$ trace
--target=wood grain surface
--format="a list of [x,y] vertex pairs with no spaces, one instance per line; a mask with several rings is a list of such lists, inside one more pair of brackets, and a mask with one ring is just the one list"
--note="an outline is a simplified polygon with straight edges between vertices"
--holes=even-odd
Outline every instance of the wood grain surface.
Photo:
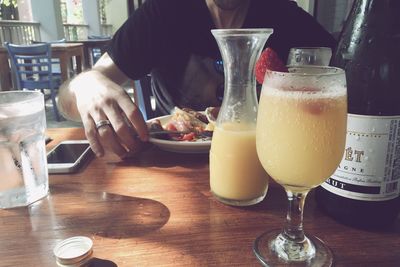
[[[138,158],[122,161],[112,157],[92,160],[82,171],[72,175],[50,175],[50,194],[45,198],[25,208],[0,210],[0,266],[56,266],[52,250],[57,243],[66,238],[73,236],[88,236],[93,240],[94,257],[98,260],[91,262],[93,266],[260,266],[252,251],[252,244],[255,238],[264,231],[281,228],[286,208],[286,198],[283,190],[275,184],[271,184],[266,199],[258,205],[241,208],[227,206],[216,201],[210,193],[208,154],[198,155],[170,153],[151,147]],[[314,196],[311,192],[306,202],[304,224],[306,232],[314,234],[326,242],[333,251],[335,258],[335,266],[400,266],[400,222],[386,231],[374,232],[355,229],[338,223],[321,213],[315,204]],[[54,139],[47,147],[49,149],[60,141],[70,139],[85,139],[82,129],[74,129],[50,129],[47,134]]]

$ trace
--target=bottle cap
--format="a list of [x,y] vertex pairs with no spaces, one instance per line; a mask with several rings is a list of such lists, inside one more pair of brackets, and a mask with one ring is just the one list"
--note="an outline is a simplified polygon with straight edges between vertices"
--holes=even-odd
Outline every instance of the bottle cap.
[[62,241],[55,246],[53,252],[56,258],[58,266],[62,267],[77,266],[81,266],[88,262],[91,258],[92,254],[92,249],[93,243],[91,239],[87,237],[83,236],[77,236],[69,238]]

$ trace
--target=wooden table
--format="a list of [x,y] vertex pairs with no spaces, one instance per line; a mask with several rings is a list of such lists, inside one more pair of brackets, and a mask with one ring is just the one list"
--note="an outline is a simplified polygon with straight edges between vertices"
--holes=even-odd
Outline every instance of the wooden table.
[[[121,162],[112,158],[94,159],[82,172],[72,175],[50,175],[50,196],[27,207],[0,211],[0,266],[56,266],[52,250],[58,242],[68,237],[81,235],[90,237],[94,243],[94,256],[103,261],[104,266],[260,266],[252,251],[253,240],[263,231],[282,227],[286,204],[285,194],[278,185],[272,184],[265,200],[256,206],[239,208],[223,205],[213,198],[209,190],[209,178],[208,155],[193,155],[175,154],[161,151],[154,147],[148,150],[139,158]],[[322,214],[316,207],[312,192],[306,203],[305,220],[305,230],[322,238],[333,250],[337,266],[400,266],[400,220],[393,229],[383,232],[372,232],[351,228],[338,223]],[[49,143],[48,148],[65,139],[79,139],[84,137],[82,129],[50,129],[47,134],[56,140]]]
[[85,39],[73,41],[74,40],[65,41],[68,43],[82,43],[84,47],[84,56],[85,60],[84,63],[84,67],[85,69],[89,69],[94,65],[93,50],[93,49],[97,48],[100,49],[101,54],[102,54],[107,51],[106,50],[107,45],[110,43],[111,39],[104,38],[101,38],[97,39]]
[[59,58],[60,62],[61,75],[62,81],[67,81],[70,77],[69,73],[69,69],[71,58],[76,58],[76,73],[82,72],[83,67],[83,63],[85,60],[84,51],[84,47],[82,43],[76,43],[72,44],[66,43],[57,43],[51,44],[52,50],[52,58]]
[[[60,63],[61,77],[63,82],[70,78],[69,71],[71,61],[71,57],[76,59],[76,72],[78,73],[82,72],[82,67],[85,60],[84,53],[84,47],[82,43],[56,43],[51,45],[52,49],[52,57],[60,59]],[[0,47],[0,91],[5,91],[13,89],[11,74],[10,64],[8,58],[8,53],[5,47]]]

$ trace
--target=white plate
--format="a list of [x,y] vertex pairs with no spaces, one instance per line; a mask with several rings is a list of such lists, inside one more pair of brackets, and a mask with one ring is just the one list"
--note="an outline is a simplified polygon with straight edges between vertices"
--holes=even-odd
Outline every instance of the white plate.
[[[203,141],[199,140],[194,142],[186,141],[173,141],[161,139],[150,137],[149,141],[161,149],[167,151],[181,153],[208,153],[210,149],[211,145],[211,140]],[[149,123],[154,120],[159,119],[162,125],[163,125],[169,121],[172,115],[168,115],[159,117],[146,121]]]

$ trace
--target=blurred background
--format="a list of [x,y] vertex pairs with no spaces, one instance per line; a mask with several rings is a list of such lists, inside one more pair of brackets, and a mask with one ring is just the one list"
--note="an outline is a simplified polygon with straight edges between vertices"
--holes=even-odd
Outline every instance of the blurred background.
[[[103,52],[108,42],[116,31],[134,10],[138,8],[146,0],[16,0],[0,0],[0,44],[8,43],[25,45],[37,43],[52,43],[53,55],[59,58],[59,65],[53,63],[53,72],[59,72],[62,78],[61,82],[73,77],[81,71],[92,67]],[[321,25],[337,39],[349,12],[354,0],[297,0],[298,5],[317,19]],[[0,91],[18,89],[16,79],[11,67],[6,49],[0,46]],[[80,123],[72,122],[65,119],[57,120],[52,111],[52,102],[47,97],[46,105],[47,127],[81,127]],[[135,83],[131,82],[124,86],[129,94],[133,96]],[[64,70],[67,65],[69,70]]]

